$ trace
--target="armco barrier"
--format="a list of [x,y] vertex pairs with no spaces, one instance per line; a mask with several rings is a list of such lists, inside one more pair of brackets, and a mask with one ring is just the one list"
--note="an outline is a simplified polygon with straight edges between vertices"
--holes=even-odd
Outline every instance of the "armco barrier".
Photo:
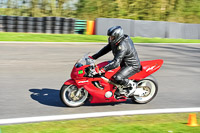
[[168,25],[168,29],[167,30],[168,34],[168,38],[183,38],[183,23],[180,23],[171,22],[167,23]]
[[194,39],[200,39],[200,24],[194,24],[176,23],[172,22],[154,21],[149,21],[137,20],[123,19],[103,18],[97,18],[96,21],[96,34],[99,35],[107,35],[107,31],[110,27],[119,25],[122,26],[123,29],[125,34],[127,34],[133,37],[138,36],[145,37],[149,37],[172,38]]
[[199,30],[200,25],[198,24],[184,24],[183,27],[183,38],[188,39],[200,39],[199,36],[200,32],[199,34],[200,31]]
[[133,29],[132,27],[130,28],[133,33],[133,37],[134,36],[149,37],[150,38],[156,37],[165,38],[167,37],[166,28],[166,22],[158,21],[149,21],[135,20],[131,20],[134,21],[134,25]]
[[96,34],[99,35],[106,35],[107,33],[107,31],[110,27],[120,25],[123,29],[125,34],[127,34],[133,37],[134,36],[151,37],[159,37],[163,38],[167,37],[167,33],[166,30],[167,26],[166,23],[168,22],[152,21],[146,21],[138,20],[122,19],[104,18],[97,18],[96,21]]
[[130,26],[131,28],[131,21],[133,21],[128,19],[124,19],[108,18],[97,18],[96,21],[96,31],[95,31],[97,35],[107,35],[107,31],[108,29],[109,28],[113,26],[121,26],[123,29],[125,34],[126,34],[130,35],[131,31]]
[[86,29],[87,21],[85,20],[75,20],[75,22],[74,29],[75,33],[79,34],[83,34],[84,33]]
[[168,38],[177,38],[192,39],[200,39],[200,29],[199,31],[200,27],[200,24],[191,24],[181,23],[169,22],[168,25]]
[[200,28],[199,24],[197,28],[198,30],[198,39],[200,39]]

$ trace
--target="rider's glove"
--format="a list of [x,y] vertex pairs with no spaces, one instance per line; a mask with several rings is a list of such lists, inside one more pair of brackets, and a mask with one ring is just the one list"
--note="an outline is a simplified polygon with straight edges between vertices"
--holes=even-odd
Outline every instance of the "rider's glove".
[[87,56],[91,59],[93,60],[95,59],[91,56]]
[[104,68],[102,68],[99,70],[100,74],[101,74],[106,72]]

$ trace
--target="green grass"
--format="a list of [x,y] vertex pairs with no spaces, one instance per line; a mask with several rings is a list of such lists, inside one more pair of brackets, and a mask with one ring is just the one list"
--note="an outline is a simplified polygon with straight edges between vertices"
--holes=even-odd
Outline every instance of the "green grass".
[[[2,133],[57,133],[169,133],[167,132],[174,133],[200,133],[200,126],[196,127],[190,127],[186,125],[188,121],[188,117],[189,113],[177,113],[173,114],[165,114],[143,115],[125,116],[115,117],[93,118],[74,120],[62,121],[48,122],[32,123],[24,124],[6,125],[0,126]],[[200,113],[196,113],[197,115],[197,121],[199,121],[200,119],[198,119],[200,115]]]
[[0,33],[0,41],[22,41],[39,42],[105,42],[107,41],[107,37],[105,36],[88,35],[70,34],[49,34],[31,33],[15,33],[4,32]]
[[[0,32],[0,41],[16,41],[41,42],[107,42],[107,36],[95,35],[87,35],[69,34],[49,34],[31,33],[18,33],[4,32]],[[136,43],[200,43],[200,40],[182,39],[173,39],[153,38],[135,37],[131,39]]]

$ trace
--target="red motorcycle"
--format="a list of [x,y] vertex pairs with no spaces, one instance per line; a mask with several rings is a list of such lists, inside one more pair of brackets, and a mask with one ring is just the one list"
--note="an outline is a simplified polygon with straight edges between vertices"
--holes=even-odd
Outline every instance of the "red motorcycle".
[[64,104],[68,106],[73,107],[81,106],[87,99],[91,103],[100,103],[121,102],[125,101],[130,98],[133,102],[133,103],[137,103],[142,104],[150,102],[156,95],[158,90],[158,85],[156,80],[151,74],[157,71],[163,64],[163,60],[160,59],[148,61],[141,61],[142,70],[136,74],[130,77],[129,79],[134,81],[137,85],[136,90],[131,94],[131,89],[121,85],[115,83],[111,80],[113,75],[120,69],[120,67],[106,72],[105,74],[100,74],[99,68],[103,67],[109,63],[109,61],[103,62],[99,64],[95,65],[94,60],[91,59],[86,55],[75,64],[71,73],[71,79],[67,80],[62,87],[60,91],[60,97]]

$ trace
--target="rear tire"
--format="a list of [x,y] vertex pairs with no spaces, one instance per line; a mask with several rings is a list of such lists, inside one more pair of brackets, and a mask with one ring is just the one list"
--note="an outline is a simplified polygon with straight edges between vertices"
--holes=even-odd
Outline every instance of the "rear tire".
[[62,101],[66,106],[73,107],[77,107],[82,105],[86,101],[88,97],[88,93],[87,90],[83,89],[81,91],[79,95],[77,97],[76,94],[78,91],[79,90],[77,86],[73,85],[63,85],[60,91],[60,97]]
[[144,96],[135,96],[135,95],[131,98],[133,103],[141,104],[145,104],[151,101],[156,95],[158,91],[158,85],[156,79],[152,76],[151,75],[137,82],[137,88],[141,88],[142,87],[146,92]]

